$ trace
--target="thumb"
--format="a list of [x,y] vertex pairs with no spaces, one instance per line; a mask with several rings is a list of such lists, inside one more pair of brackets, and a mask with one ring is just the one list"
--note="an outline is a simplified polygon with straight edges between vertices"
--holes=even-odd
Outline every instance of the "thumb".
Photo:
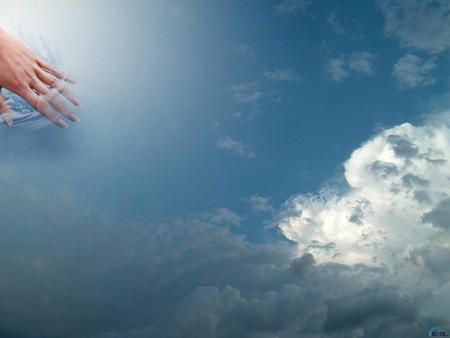
[[9,126],[11,126],[13,121],[11,116],[9,115],[11,114],[4,114],[7,113],[10,109],[10,108],[3,95],[0,92],[0,113],[1,117],[5,123]]

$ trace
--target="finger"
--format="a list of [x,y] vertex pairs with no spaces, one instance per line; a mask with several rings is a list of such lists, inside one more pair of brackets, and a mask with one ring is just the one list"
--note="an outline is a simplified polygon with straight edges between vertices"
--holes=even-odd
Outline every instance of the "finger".
[[50,73],[46,71],[41,68],[39,68],[36,70],[36,74],[39,79],[46,84],[51,87],[53,87],[59,80],[59,79]]
[[0,114],[4,113],[10,110],[10,108],[8,104],[2,94],[0,92]]
[[66,86],[65,86],[63,82],[59,81],[60,82],[55,83],[52,87],[67,98],[70,102],[76,106],[80,106],[80,101],[74,93]]
[[47,87],[43,84],[38,82],[32,87],[59,112],[64,116],[73,122],[79,122],[80,120],[77,115],[68,108],[60,98],[60,94],[55,90]]
[[49,86],[56,89],[57,90],[62,94],[72,103],[77,106],[81,105],[80,104],[80,101],[76,96],[68,87],[63,84],[65,83],[61,83],[60,80],[51,74],[47,72],[42,69],[40,69],[36,72],[38,77],[42,82],[43,82]]
[[11,126],[13,125],[13,119],[11,115],[7,113],[10,109],[10,108],[2,94],[0,92],[0,114],[2,119],[5,123],[6,125]]
[[51,73],[59,79],[73,84],[76,82],[71,77],[64,73],[60,71],[56,68],[40,59],[37,60],[39,66],[43,69]]
[[61,128],[68,128],[68,124],[53,111],[49,103],[45,99],[45,98],[35,92],[30,88],[19,94],[32,106],[32,107],[56,125]]

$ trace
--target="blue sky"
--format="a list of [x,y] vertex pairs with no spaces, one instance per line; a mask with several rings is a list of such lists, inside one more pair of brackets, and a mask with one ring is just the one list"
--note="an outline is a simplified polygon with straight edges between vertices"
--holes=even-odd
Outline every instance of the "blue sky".
[[[82,123],[63,131],[50,127],[32,131],[4,127],[1,131],[3,159],[0,169],[4,219],[5,275],[11,276],[0,291],[16,309],[0,308],[10,322],[0,320],[0,337],[255,337],[392,337],[399,333],[419,336],[434,325],[444,325],[450,310],[447,304],[435,305],[450,292],[440,265],[449,263],[448,182],[448,57],[450,26],[446,1],[322,1],[318,0],[234,1],[97,1],[5,1],[0,7],[0,24],[45,54],[47,45],[60,67],[79,79],[75,88],[83,103],[79,111]],[[39,282],[35,286],[13,268],[17,265]],[[39,314],[40,306],[50,311],[48,318]],[[346,307],[344,299],[353,299],[353,307]],[[313,303],[309,311],[298,304]],[[353,310],[364,314],[355,321]],[[82,313],[87,307],[92,320]],[[24,328],[23,319],[34,323]]]

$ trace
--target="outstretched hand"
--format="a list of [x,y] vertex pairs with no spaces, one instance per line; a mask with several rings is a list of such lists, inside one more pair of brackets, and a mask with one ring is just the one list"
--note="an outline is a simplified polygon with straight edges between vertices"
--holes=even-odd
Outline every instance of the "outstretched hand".
[[[63,116],[73,122],[79,122],[79,118],[72,112],[62,100],[61,94],[65,97],[74,105],[79,106],[80,102],[72,92],[67,88],[66,83],[75,83],[72,79],[52,66],[45,62],[19,41],[0,28],[0,88],[4,87],[25,99],[32,107],[59,127],[67,129],[68,125],[62,117]],[[0,92],[0,115],[6,112],[10,109],[5,99]]]

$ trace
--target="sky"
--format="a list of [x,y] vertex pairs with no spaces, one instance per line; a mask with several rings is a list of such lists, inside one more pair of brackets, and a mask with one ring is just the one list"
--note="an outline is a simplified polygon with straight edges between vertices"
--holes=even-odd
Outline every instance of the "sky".
[[0,3],[0,25],[78,80],[73,89],[83,102],[77,112],[82,122],[63,131],[52,126],[30,129],[0,125],[1,154],[0,171],[0,338],[164,338],[423,337],[436,325],[450,333],[450,273],[450,98],[449,93],[450,5],[444,0],[381,0],[369,1],[281,0],[101,1],[5,0]]

